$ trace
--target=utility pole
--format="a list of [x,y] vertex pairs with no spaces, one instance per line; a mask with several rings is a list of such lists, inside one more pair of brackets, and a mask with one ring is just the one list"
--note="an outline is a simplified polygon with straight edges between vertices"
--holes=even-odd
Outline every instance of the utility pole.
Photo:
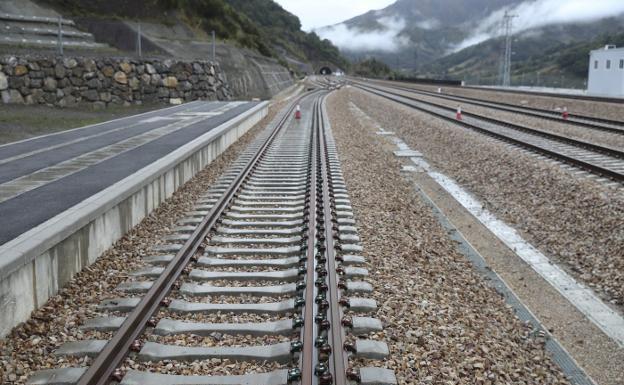
[[[503,39],[503,43],[502,48],[500,54],[500,59],[498,75],[498,84],[502,86],[504,81],[505,51],[505,42]],[[500,35],[503,36],[505,28],[504,24],[504,20],[501,26]]]
[[214,30],[212,32],[212,59],[216,64],[216,34]]
[[141,24],[139,20],[137,28],[137,42],[136,44],[138,57],[141,58],[142,58],[142,39]]
[[507,87],[511,86],[511,67],[512,45],[512,39],[513,19],[519,16],[513,15],[506,11],[503,18],[503,29],[505,37],[505,47],[504,54],[502,62],[502,86]]
[[58,35],[57,39],[59,55],[64,57],[63,37],[62,20],[62,16],[58,15]]

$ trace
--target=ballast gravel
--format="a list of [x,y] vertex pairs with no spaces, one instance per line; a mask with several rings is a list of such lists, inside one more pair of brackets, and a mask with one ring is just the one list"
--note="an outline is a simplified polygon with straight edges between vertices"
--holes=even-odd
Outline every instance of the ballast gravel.
[[[343,90],[329,97],[328,110],[346,181],[374,288],[373,296],[378,302],[379,308],[376,315],[384,324],[384,332],[378,337],[388,343],[391,352],[384,366],[394,370],[400,384],[568,384],[567,380],[545,352],[542,340],[533,334],[531,327],[519,321],[503,300],[474,270],[465,257],[460,254],[439,223],[411,186],[400,174],[400,164],[392,155],[394,148],[378,139],[371,131],[362,129],[356,116],[350,112],[349,98],[355,98],[357,91]],[[371,100],[360,95],[366,103],[384,105],[378,100]],[[397,113],[386,108],[385,114]]]
[[[0,379],[2,384],[25,384],[33,371],[55,368],[90,365],[91,360],[87,358],[69,358],[55,357],[52,353],[65,342],[101,337],[106,339],[110,334],[86,332],[78,327],[87,320],[102,315],[95,307],[104,299],[132,296],[115,290],[118,284],[130,280],[130,273],[145,266],[142,258],[153,254],[152,247],[157,244],[176,227],[176,221],[185,217],[185,213],[191,210],[196,202],[270,121],[287,102],[277,102],[271,107],[267,116],[231,147],[185,185],[105,253],[92,265],[76,275],[72,281],[42,307],[34,312],[28,321],[19,325],[4,339],[0,339]],[[220,363],[210,362],[202,364],[191,363],[187,368],[182,364],[165,363],[165,367],[176,366],[178,372],[208,374],[207,368],[222,365],[221,373],[230,372],[232,363]],[[259,369],[270,369],[267,365],[259,363]],[[112,312],[108,315],[122,316],[125,314]],[[245,368],[254,368],[249,364],[245,364]],[[141,366],[133,363],[131,367]]]
[[412,148],[421,152],[434,167],[457,181],[480,200],[486,208],[519,231],[524,238],[559,264],[577,279],[589,286],[610,303],[621,308],[624,303],[624,225],[624,189],[609,186],[590,177],[579,175],[579,169],[566,170],[558,163],[554,163],[480,134],[349,87],[342,94],[388,131],[393,131]]

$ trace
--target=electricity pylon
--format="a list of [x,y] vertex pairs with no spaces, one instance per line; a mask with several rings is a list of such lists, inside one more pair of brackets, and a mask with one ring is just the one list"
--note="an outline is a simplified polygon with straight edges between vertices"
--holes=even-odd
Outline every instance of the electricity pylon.
[[513,15],[506,11],[503,18],[503,31],[505,38],[505,43],[503,57],[501,63],[501,85],[508,88],[511,84],[511,67],[512,45],[512,41],[513,19],[519,16]]

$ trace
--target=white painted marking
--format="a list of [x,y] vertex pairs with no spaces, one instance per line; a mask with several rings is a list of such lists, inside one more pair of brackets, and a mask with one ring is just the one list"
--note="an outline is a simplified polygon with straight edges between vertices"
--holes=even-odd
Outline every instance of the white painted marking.
[[406,149],[405,149],[403,150],[394,151],[394,155],[398,157],[421,157],[422,155],[423,154],[417,151]]
[[221,112],[217,112],[211,111],[213,112],[182,112],[174,114],[175,116],[186,117],[195,117],[200,116],[209,117],[216,116],[221,114]]
[[424,170],[422,168],[414,166],[408,165],[403,165],[402,167],[402,171],[407,172],[424,172]]
[[619,346],[624,347],[624,318],[598,298],[593,291],[577,281],[518,234],[516,230],[509,226],[483,207],[482,203],[461,187],[452,179],[439,172],[433,171],[428,163],[422,158],[412,157],[411,161],[418,166],[422,167],[430,176],[495,235],[529,265],[564,297],[569,301],[608,336],[614,340]]
[[152,123],[164,121],[179,120],[181,119],[177,117],[167,116],[155,116],[153,117],[141,120],[139,123]]

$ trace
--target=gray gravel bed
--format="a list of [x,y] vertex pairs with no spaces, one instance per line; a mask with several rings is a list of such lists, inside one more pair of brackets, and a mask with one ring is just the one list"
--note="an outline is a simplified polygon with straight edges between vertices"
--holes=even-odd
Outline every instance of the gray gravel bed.
[[[357,92],[344,89],[330,96],[328,107],[345,177],[364,247],[364,256],[368,259],[375,289],[372,295],[380,307],[376,315],[384,324],[384,336],[391,350],[385,366],[395,370],[399,384],[568,384],[562,374],[546,353],[542,341],[533,337],[529,326],[520,322],[498,294],[488,286],[456,248],[430,210],[420,199],[412,187],[400,174],[400,164],[392,155],[394,148],[375,135],[370,128],[364,128],[349,110],[349,97],[355,98]],[[361,96],[362,100],[382,106],[380,101]],[[385,107],[385,114],[397,116],[396,112]]]
[[449,123],[433,119],[429,116],[351,89],[347,91],[352,101],[373,118],[383,125],[384,129],[396,132],[409,146],[422,152],[430,163],[455,180],[478,197],[488,209],[519,231],[523,237],[560,264],[576,278],[588,285],[614,305],[624,305],[624,228],[622,220],[624,216],[624,190],[608,187],[591,179],[577,176],[556,165],[531,156],[522,151],[510,150],[509,146]]
[[238,303],[239,304],[250,304],[265,303],[280,302],[292,298],[292,296],[276,296],[272,297],[264,296],[240,295],[236,296],[196,296],[174,295],[169,298],[181,299],[188,302],[201,303],[209,303],[232,304]]
[[211,314],[193,313],[189,314],[173,313],[162,311],[157,316],[158,319],[165,318],[169,318],[182,321],[208,323],[236,323],[259,322],[270,322],[294,318],[293,314],[285,313],[282,315],[255,314],[243,313],[238,314],[230,313],[220,313]]
[[253,287],[264,286],[281,285],[289,283],[293,283],[291,282],[282,281],[274,280],[276,281],[262,280],[245,281],[231,280],[222,280],[200,281],[190,281],[188,282],[193,282],[199,284],[208,284],[212,286],[227,287]]
[[274,272],[286,270],[286,269],[276,267],[268,266],[233,266],[229,267],[213,266],[199,266],[195,266],[196,269],[214,272]]
[[150,341],[168,345],[206,347],[226,347],[245,346],[264,345],[275,344],[283,342],[288,342],[299,335],[294,333],[291,337],[285,336],[271,336],[255,337],[250,335],[244,336],[234,336],[213,332],[214,336],[204,337],[191,334],[186,334],[171,336],[160,336],[152,335],[147,339]]
[[[234,260],[238,259],[243,260],[268,260],[285,257],[284,256],[280,256],[268,254],[261,254],[239,255],[233,255],[231,254],[225,255],[209,254],[208,257],[221,259],[228,260]],[[201,268],[206,268],[206,266],[202,266]],[[290,256],[295,256],[294,254]]]
[[131,369],[163,374],[180,375],[204,375],[208,373],[215,375],[235,375],[259,373],[266,373],[287,368],[287,366],[272,362],[242,362],[238,363],[234,361],[214,359],[198,361],[188,362],[169,361],[155,364],[149,362],[145,363],[141,362],[137,362],[131,359],[127,359],[122,366],[122,370],[129,370]]
[[6,338],[0,341],[0,379],[3,384],[24,384],[33,371],[54,368],[72,366],[86,366],[89,362],[82,359],[69,359],[57,358],[49,354],[65,342],[83,339],[84,334],[78,327],[86,320],[99,315],[95,308],[103,299],[121,297],[125,294],[114,290],[119,283],[126,281],[129,273],[144,266],[143,257],[154,254],[150,249],[156,244],[176,226],[176,221],[184,217],[202,195],[237,157],[286,103],[276,103],[270,110],[269,115],[183,187],[119,241],[92,265],[81,272],[67,286],[62,289],[41,308],[33,313],[31,319],[15,328]]

